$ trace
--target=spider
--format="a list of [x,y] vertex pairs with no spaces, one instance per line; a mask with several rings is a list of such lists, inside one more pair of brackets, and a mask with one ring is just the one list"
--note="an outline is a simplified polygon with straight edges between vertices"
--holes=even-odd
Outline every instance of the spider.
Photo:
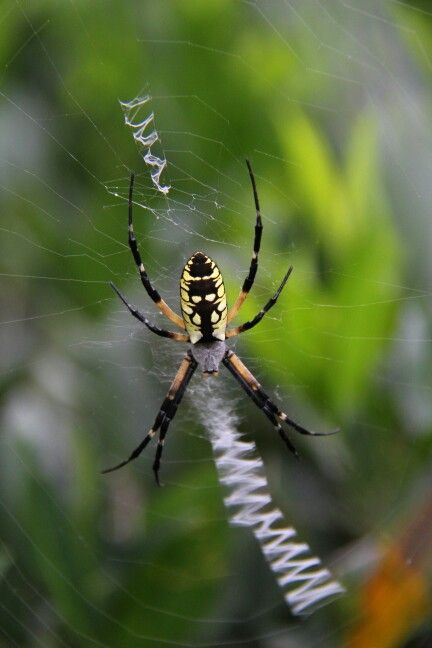
[[185,264],[180,279],[180,300],[182,317],[178,316],[161,297],[149,278],[141,258],[133,227],[133,196],[134,174],[130,177],[128,208],[128,244],[139,272],[142,283],[150,298],[167,318],[185,332],[181,333],[163,329],[150,322],[141,311],[129,302],[111,281],[110,285],[131,314],[155,334],[179,342],[191,344],[168,391],[151,429],[127,459],[110,468],[103,470],[103,474],[118,470],[137,458],[155,435],[159,434],[153,467],[156,483],[160,485],[159,470],[166,434],[189,383],[198,366],[204,375],[217,375],[221,362],[239,383],[246,393],[270,421],[288,448],[295,456],[299,456],[281,423],[303,435],[324,436],[333,432],[315,433],[308,430],[290,418],[274,404],[256,379],[235,353],[226,346],[225,340],[233,337],[256,326],[274,305],[292,272],[293,266],[289,267],[276,292],[255,317],[239,326],[227,329],[227,325],[238,313],[253,285],[258,266],[258,258],[263,228],[256,182],[250,162],[246,160],[254,198],[256,217],[253,251],[249,271],[234,305],[228,311],[223,279],[217,263],[200,251],[194,253]]

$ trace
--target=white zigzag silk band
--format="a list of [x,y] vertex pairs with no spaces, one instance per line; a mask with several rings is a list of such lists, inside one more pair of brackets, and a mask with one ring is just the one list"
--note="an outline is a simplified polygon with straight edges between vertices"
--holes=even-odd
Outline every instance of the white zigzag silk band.
[[133,137],[137,144],[145,150],[143,157],[145,164],[153,168],[151,172],[151,178],[155,186],[161,193],[166,194],[169,192],[170,186],[160,184],[160,178],[162,173],[167,164],[166,160],[152,154],[151,147],[159,140],[159,136],[154,126],[154,113],[152,112],[141,121],[135,121],[140,113],[143,106],[151,100],[151,95],[146,95],[134,99],[128,102],[119,101],[121,107],[123,111],[125,124],[133,129]]
[[241,435],[236,429],[236,418],[227,408],[227,403],[209,392],[203,400],[206,404],[205,410],[208,416],[201,412],[201,419],[209,433],[220,482],[231,492],[223,501],[231,513],[230,521],[233,525],[251,528],[270,567],[277,577],[277,581],[284,593],[284,598],[294,615],[306,615],[346,590],[334,579],[329,570],[323,567],[319,558],[311,556],[309,546],[305,543],[295,542],[296,532],[293,527],[283,527],[283,513],[278,509],[271,506],[272,502],[262,460],[258,453],[255,443],[242,441]]

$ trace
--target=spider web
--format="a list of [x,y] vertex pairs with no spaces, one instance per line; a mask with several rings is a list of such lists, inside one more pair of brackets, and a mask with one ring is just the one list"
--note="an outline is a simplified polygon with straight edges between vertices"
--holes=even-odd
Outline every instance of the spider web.
[[[201,388],[193,382],[171,427],[161,470],[163,490],[152,485],[152,447],[127,469],[105,479],[97,471],[125,457],[152,424],[184,349],[156,338],[132,321],[108,288],[113,279],[150,319],[165,327],[141,288],[125,239],[129,170],[136,171],[135,228],[151,279],[172,308],[178,303],[178,278],[185,259],[198,248],[215,258],[223,271],[231,304],[249,268],[255,211],[244,157],[252,159],[263,211],[264,231],[258,276],[241,316],[248,319],[264,305],[290,263],[296,268],[283,297],[257,329],[236,342],[236,351],[294,418],[315,429],[342,428],[342,433],[329,439],[297,441],[304,460],[295,463],[248,400],[223,373],[211,386],[241,417],[240,428],[259,446],[275,501],[313,551],[344,580],[351,601],[393,530],[428,481],[432,412],[430,394],[430,145],[426,82],[431,71],[427,10],[400,2],[263,2],[206,3],[206,8],[155,2],[135,9],[118,2],[106,4],[3,2],[0,17],[4,32],[0,123],[2,127],[2,361],[3,407],[0,574],[3,645],[343,646],[361,614],[340,602],[319,611],[308,623],[293,619],[248,532],[229,528],[208,439],[195,407],[206,417]],[[151,153],[167,163],[160,178],[169,193],[157,193],[117,101],[150,93],[156,139]],[[350,367],[372,352],[375,358],[367,379],[375,385],[378,396],[349,401]],[[333,165],[321,171],[325,162],[315,133],[325,138]],[[346,149],[358,150],[355,168],[365,169],[358,178],[347,165]],[[364,236],[363,255],[347,257],[355,237]],[[385,222],[390,234],[382,250],[373,236]],[[380,151],[380,165],[372,156],[371,137]],[[341,206],[336,208],[328,192],[339,196]]]

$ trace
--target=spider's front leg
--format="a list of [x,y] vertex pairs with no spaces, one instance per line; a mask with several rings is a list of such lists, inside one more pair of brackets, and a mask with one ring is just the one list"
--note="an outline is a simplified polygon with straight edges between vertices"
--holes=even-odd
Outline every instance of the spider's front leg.
[[254,282],[258,267],[258,258],[261,242],[263,228],[259,200],[255,179],[250,162],[246,160],[252,187],[254,199],[256,216],[255,231],[252,257],[248,274],[244,282],[236,301],[229,311],[227,317],[227,323],[231,321],[237,314],[250,291]]
[[270,420],[290,450],[294,454],[298,457],[298,453],[278,421],[283,422],[300,434],[311,436],[325,436],[333,434],[339,430],[335,430],[327,433],[319,433],[310,431],[305,428],[287,416],[287,414],[278,408],[264,391],[260,384],[236,354],[232,351],[228,350],[223,360],[223,363],[240,384],[248,395]]
[[143,285],[149,296],[162,313],[172,322],[182,329],[186,328],[185,327],[183,319],[172,310],[163,299],[150,280],[141,257],[133,226],[133,197],[134,175],[132,172],[130,179],[128,206],[128,244],[131,251]]
[[170,423],[174,417],[189,382],[197,366],[197,364],[189,351],[183,360],[175,377],[170,387],[152,427],[143,440],[134,450],[128,458],[113,467],[103,470],[101,474],[106,474],[118,470],[138,457],[160,429],[159,438],[153,468],[157,484],[160,485],[158,474],[165,437]]

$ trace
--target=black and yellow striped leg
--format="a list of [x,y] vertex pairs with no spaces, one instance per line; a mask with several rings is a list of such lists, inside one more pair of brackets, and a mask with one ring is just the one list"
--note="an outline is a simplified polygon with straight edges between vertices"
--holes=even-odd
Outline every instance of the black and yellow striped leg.
[[[162,409],[166,403],[165,415],[160,430],[153,467],[156,482],[160,487],[159,474],[160,465],[165,439],[169,425],[174,417],[188,385],[198,364],[189,353],[187,357],[183,362],[190,361],[184,377],[180,381],[177,391],[175,391],[176,385],[174,384],[179,376],[177,375],[163,404]],[[174,389],[174,397],[170,400],[170,395]],[[179,371],[183,371],[181,367]]]
[[111,286],[132,315],[141,322],[154,333],[160,336],[181,342],[189,342],[189,335],[170,331],[168,331],[150,323],[148,319],[133,305],[129,303],[126,299],[114,284],[110,282]]
[[183,329],[185,328],[183,319],[174,312],[166,303],[152,284],[144,267],[139,250],[133,227],[133,195],[134,175],[132,172],[130,179],[128,207],[128,243],[138,269],[142,283],[149,296],[165,316],[176,325]]
[[275,294],[273,296],[266,304],[263,308],[252,320],[248,321],[241,325],[230,330],[226,331],[225,336],[227,338],[233,337],[243,332],[252,328],[258,324],[264,316],[274,305],[277,301],[281,292],[283,289],[294,267],[290,266],[279,287]]
[[255,179],[250,162],[246,160],[247,165],[252,185],[256,214],[255,234],[254,238],[253,253],[249,270],[249,272],[244,282],[240,293],[236,301],[229,311],[227,317],[227,322],[230,322],[237,314],[253,285],[258,267],[258,256],[260,248],[263,227],[261,217],[259,200],[256,185]]
[[[313,436],[325,436],[336,433],[337,430],[326,433],[317,433],[308,430],[287,416],[287,414],[278,408],[271,400],[261,387],[259,383],[243,363],[233,351],[228,350],[223,360],[223,363],[245,390],[250,397],[264,413],[273,423],[278,420],[284,423],[297,432],[304,435]],[[297,453],[291,443],[283,432],[278,428],[279,433],[292,452]]]
[[101,474],[106,474],[118,470],[132,461],[137,458],[160,429],[160,435],[156,453],[156,457],[153,466],[155,473],[157,483],[159,484],[158,473],[164,440],[169,425],[174,416],[188,384],[197,366],[189,351],[183,360],[164,400],[160,410],[151,429],[140,444],[134,449],[129,458],[110,468],[103,470]]
[[239,383],[247,394],[253,401],[263,412],[271,422],[275,429],[290,451],[299,459],[299,454],[292,442],[290,440],[287,434],[277,419],[274,413],[267,403],[266,400],[261,397],[242,376],[236,368],[232,365],[227,357],[224,358],[223,363]]

